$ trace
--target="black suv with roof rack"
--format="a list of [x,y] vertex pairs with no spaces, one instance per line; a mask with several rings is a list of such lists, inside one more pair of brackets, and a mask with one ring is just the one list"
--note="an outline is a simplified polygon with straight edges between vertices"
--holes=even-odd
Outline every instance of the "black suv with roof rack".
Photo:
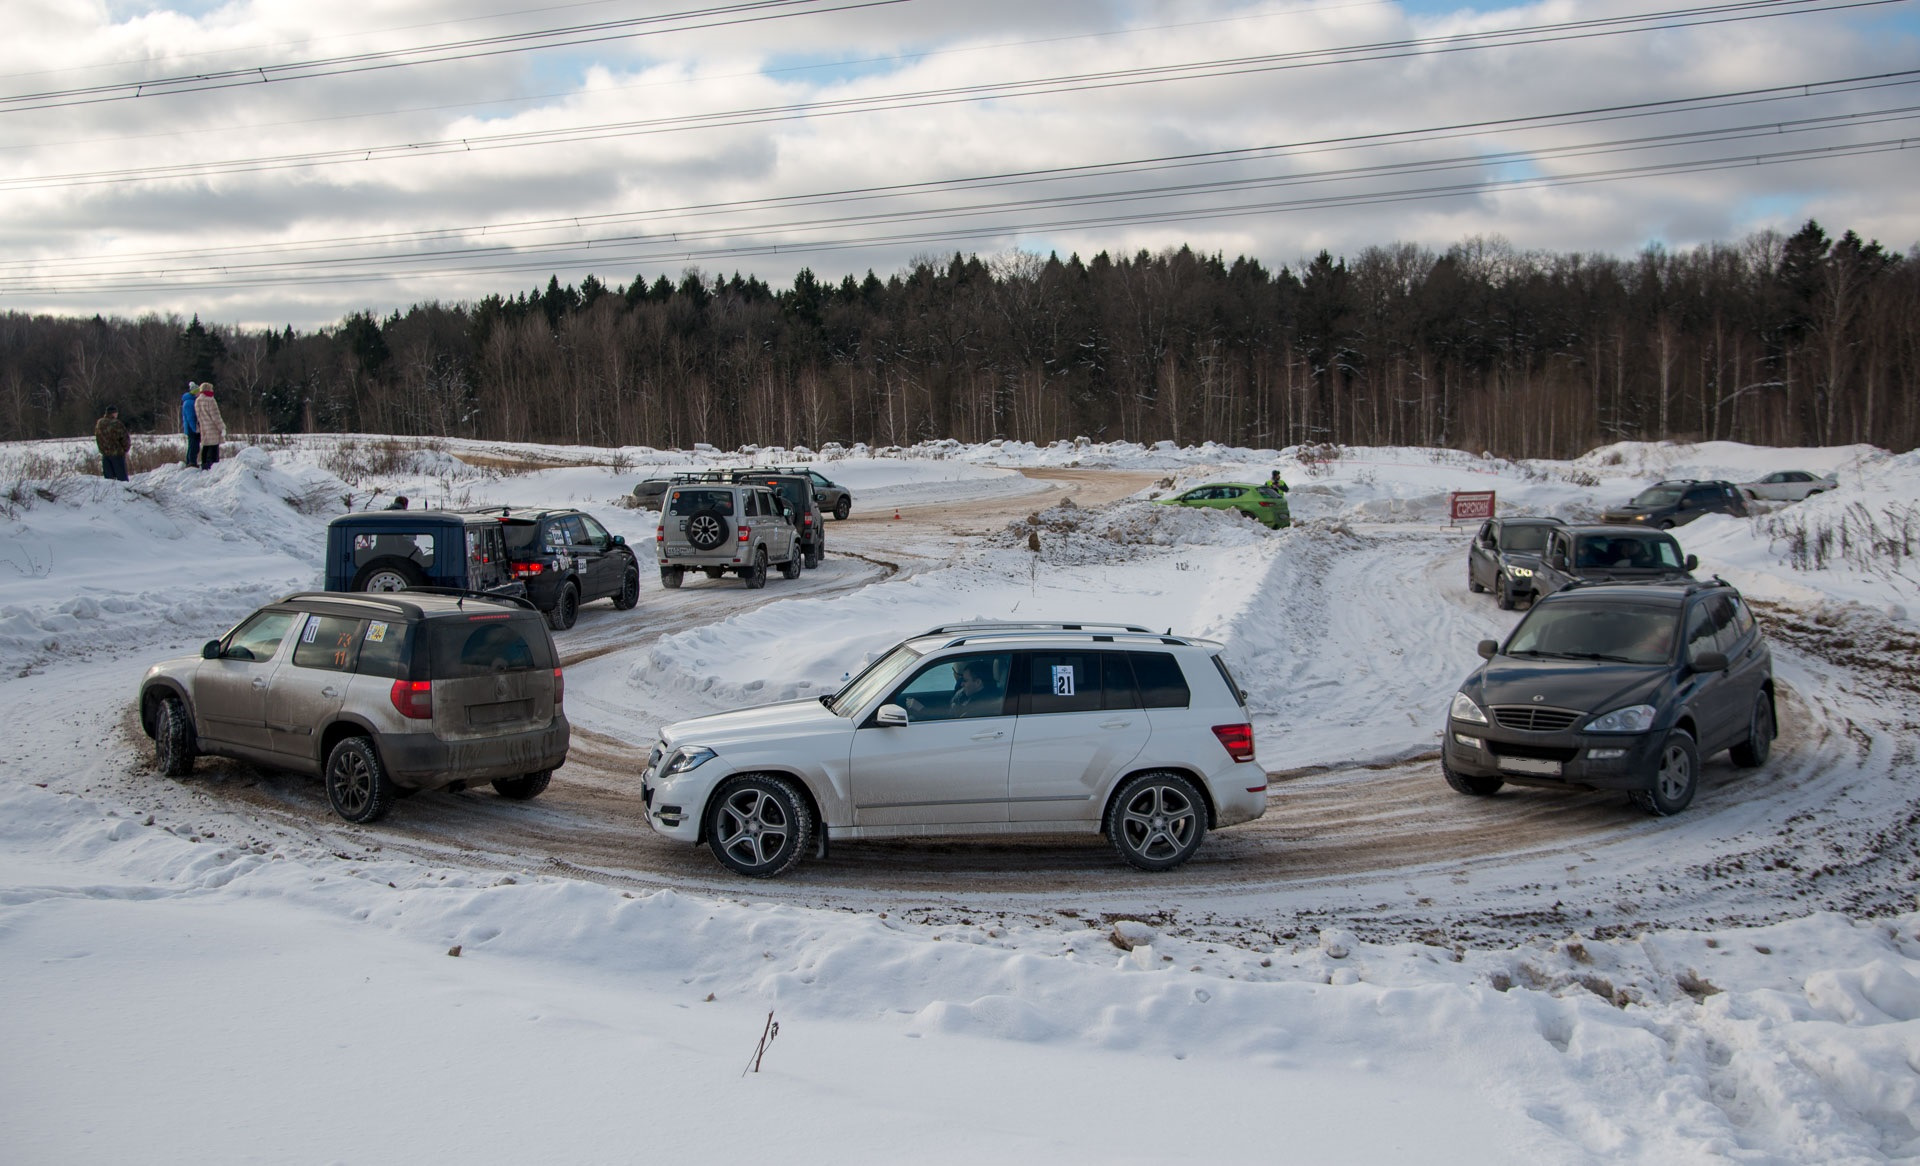
[[1503,644],[1489,639],[1478,644],[1484,663],[1468,677],[1452,699],[1443,739],[1442,768],[1449,785],[1462,794],[1490,796],[1509,783],[1561,788],[1624,790],[1648,813],[1677,814],[1695,798],[1701,760],[1725,749],[1738,767],[1758,767],[1768,759],[1777,724],[1771,651],[1751,611],[1734,587],[1716,578],[1709,581],[1658,583],[1580,583],[1540,599]]
[[137,692],[140,724],[155,743],[157,767],[169,777],[186,776],[199,755],[218,755],[323,776],[331,808],[348,821],[367,824],[385,815],[395,799],[421,790],[454,789],[489,781],[502,797],[524,801],[540,794],[566,759],[571,731],[563,710],[564,682],[548,627],[526,599],[434,588],[395,594],[294,593],[261,608],[194,656],[161,662],[148,669]]
[[525,586],[528,598],[545,613],[554,630],[566,630],[574,625],[581,604],[608,597],[616,609],[629,610],[638,604],[640,586],[637,559],[622,536],[611,535],[595,518],[576,509],[496,507],[472,511],[499,519],[511,575]]
[[1660,529],[1669,529],[1686,524],[1708,513],[1723,513],[1743,518],[1749,514],[1741,488],[1728,481],[1683,479],[1660,482],[1643,490],[1625,505],[1605,511],[1602,516],[1602,522],[1643,524]]

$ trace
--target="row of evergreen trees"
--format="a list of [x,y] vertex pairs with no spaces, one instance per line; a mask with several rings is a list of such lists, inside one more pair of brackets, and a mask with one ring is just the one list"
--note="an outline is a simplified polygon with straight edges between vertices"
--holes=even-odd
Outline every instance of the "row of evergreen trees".
[[1122,257],[962,256],[918,261],[894,276],[823,282],[805,270],[783,291],[748,275],[709,279],[697,271],[610,287],[596,278],[467,304],[422,303],[382,319],[363,311],[319,332],[257,332],[151,316],[132,321],[9,315],[0,321],[0,438],[82,434],[108,401],[137,429],[173,430],[180,388],[189,377],[216,382],[230,426],[242,431],[355,431],[609,445],[908,443],[928,438],[1049,440],[1074,437],[1283,446],[1305,441],[1456,446],[1516,456],[1568,456],[1619,438],[1733,439],[1777,446],[1867,441],[1902,450],[1920,444],[1920,263],[1847,232],[1836,240],[1811,221],[1799,231],[1676,252],[1653,247],[1632,258],[1517,251],[1497,240],[1474,239],[1439,253],[1409,244],[1370,248],[1349,261],[1322,253],[1298,271],[1179,250]]

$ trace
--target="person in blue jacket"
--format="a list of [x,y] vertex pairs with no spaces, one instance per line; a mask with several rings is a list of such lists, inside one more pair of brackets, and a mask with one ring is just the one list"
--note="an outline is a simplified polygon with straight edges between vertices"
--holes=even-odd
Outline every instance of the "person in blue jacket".
[[199,387],[195,382],[190,381],[182,399],[182,418],[183,430],[186,440],[186,450],[184,464],[197,467],[200,459],[200,434],[195,405]]

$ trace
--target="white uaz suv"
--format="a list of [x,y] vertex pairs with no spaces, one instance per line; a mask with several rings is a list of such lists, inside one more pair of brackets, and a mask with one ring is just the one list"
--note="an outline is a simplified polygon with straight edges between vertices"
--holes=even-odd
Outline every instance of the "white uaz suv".
[[642,790],[649,824],[666,837],[708,845],[724,866],[759,878],[784,873],[809,849],[824,856],[828,840],[945,835],[1104,833],[1124,860],[1143,870],[1170,870],[1192,856],[1207,830],[1258,819],[1267,807],[1267,777],[1256,758],[1245,698],[1213,643],[1123,625],[979,623],[938,627],[901,642],[834,694],[702,717],[665,726],[648,760]]

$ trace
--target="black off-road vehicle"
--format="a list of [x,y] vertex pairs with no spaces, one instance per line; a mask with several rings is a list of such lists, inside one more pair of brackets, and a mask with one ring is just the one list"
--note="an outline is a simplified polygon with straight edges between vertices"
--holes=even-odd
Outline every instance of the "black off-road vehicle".
[[1595,525],[1550,529],[1546,548],[1532,577],[1534,597],[1549,595],[1579,581],[1591,582],[1607,580],[1650,582],[1669,580],[1690,580],[1699,560],[1694,555],[1684,555],[1678,542],[1668,532],[1621,525]]
[[629,610],[638,604],[640,575],[637,558],[621,536],[611,535],[596,519],[578,510],[499,507],[476,512],[499,518],[513,577],[525,585],[528,597],[545,614],[555,631],[573,627],[581,604],[608,597],[616,609]]
[[1627,504],[1604,512],[1601,521],[1608,523],[1636,523],[1660,529],[1669,529],[1686,524],[1708,513],[1723,513],[1744,518],[1748,513],[1742,490],[1732,483],[1722,480],[1675,480],[1660,482],[1644,490]]
[[1769,758],[1777,722],[1770,648],[1738,591],[1716,578],[1708,582],[1581,584],[1544,598],[1528,612],[1504,644],[1483,640],[1478,649],[1485,662],[1468,677],[1452,699],[1443,741],[1442,772],[1457,792],[1488,797],[1509,782],[1557,788],[1624,790],[1648,812],[1663,816],[1683,811],[1696,795],[1701,761],[1724,748],[1738,767],[1758,767]]
[[1490,518],[1483,523],[1469,548],[1468,565],[1469,590],[1473,592],[1493,591],[1500,609],[1512,609],[1519,601],[1532,599],[1535,593],[1534,581],[1552,531],[1565,525],[1560,519],[1543,517]]

